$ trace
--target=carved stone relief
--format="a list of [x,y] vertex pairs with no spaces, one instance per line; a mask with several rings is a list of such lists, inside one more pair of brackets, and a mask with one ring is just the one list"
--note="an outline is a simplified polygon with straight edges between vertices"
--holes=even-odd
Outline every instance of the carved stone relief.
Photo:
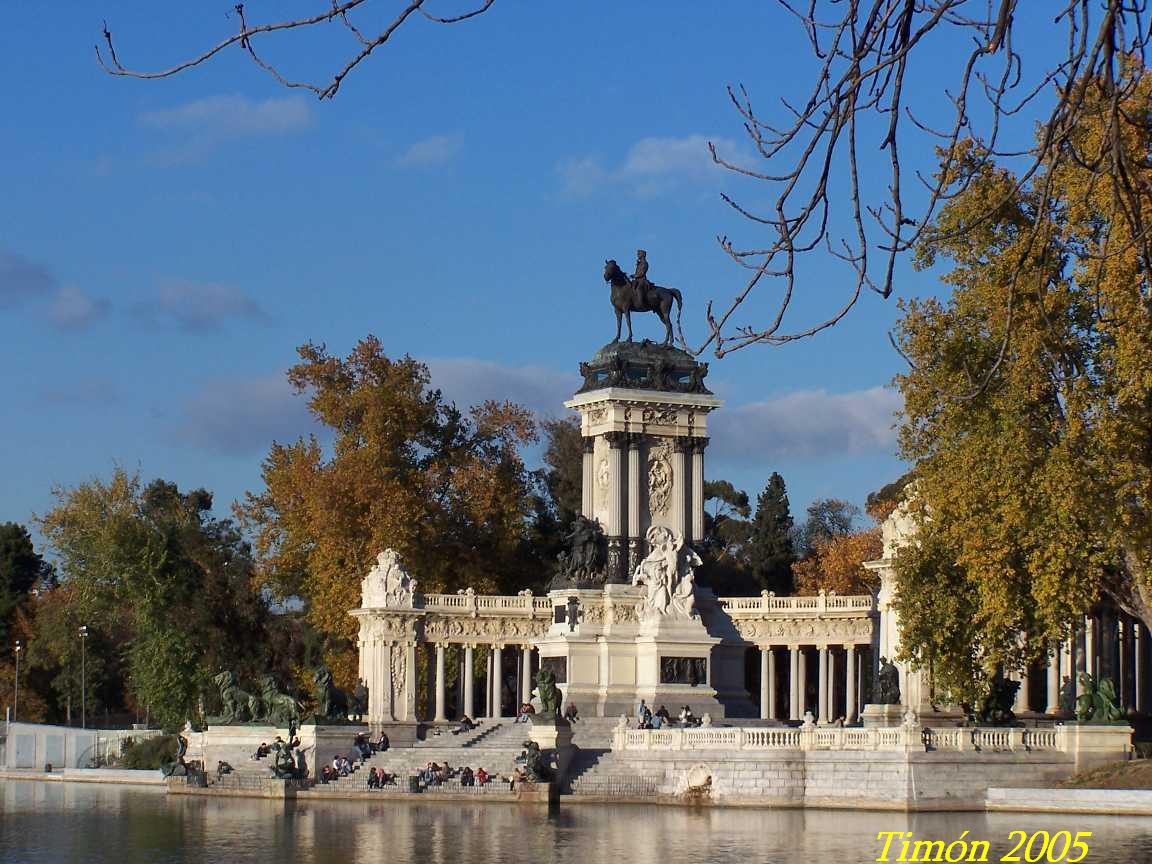
[[654,514],[662,514],[667,512],[670,502],[673,483],[673,478],[669,445],[667,441],[661,441],[650,448],[648,456],[648,494],[650,511]]

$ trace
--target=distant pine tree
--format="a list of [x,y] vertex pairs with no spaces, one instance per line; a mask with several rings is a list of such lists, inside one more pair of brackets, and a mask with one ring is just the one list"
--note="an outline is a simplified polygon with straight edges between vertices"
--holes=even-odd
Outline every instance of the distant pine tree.
[[784,481],[780,475],[774,472],[765,488],[758,498],[748,545],[748,558],[752,572],[764,590],[774,591],[778,594],[790,594],[793,588],[792,565],[796,560],[792,537],[793,522]]

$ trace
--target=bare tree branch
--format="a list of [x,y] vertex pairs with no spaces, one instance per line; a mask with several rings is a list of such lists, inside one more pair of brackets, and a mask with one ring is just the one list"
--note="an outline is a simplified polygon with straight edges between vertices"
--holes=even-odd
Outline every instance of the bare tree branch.
[[[741,178],[774,190],[771,213],[754,212],[729,195],[721,196],[763,239],[740,251],[726,235],[718,239],[724,252],[751,273],[723,307],[714,301],[707,306],[708,337],[693,352],[713,351],[718,357],[753,344],[782,344],[834,326],[866,291],[887,298],[895,291],[896,263],[913,250],[929,230],[939,206],[966,188],[974,169],[1003,160],[1017,160],[1016,183],[1003,200],[989,200],[983,218],[990,218],[1032,180],[1044,182],[1066,164],[1082,165],[1110,184],[1118,209],[1147,262],[1152,264],[1152,238],[1141,196],[1148,193],[1148,164],[1135,165],[1122,143],[1127,133],[1147,127],[1149,116],[1131,117],[1121,106],[1143,76],[1145,54],[1151,38],[1145,0],[1071,0],[1051,9],[1004,0],[809,0],[804,10],[789,0],[777,0],[801,25],[816,63],[802,104],[786,103],[787,124],[773,123],[758,117],[746,88],[729,88],[729,96],[763,165],[736,164],[712,151],[713,161]],[[948,129],[935,129],[918,119],[906,101],[905,82],[935,60],[932,46],[959,39],[971,42],[948,97],[952,118]],[[850,267],[842,299],[821,320],[789,329],[784,326],[798,290],[797,266],[812,252],[830,253]],[[1014,37],[1017,26],[1028,26],[1033,42],[1040,24],[1064,29],[1065,51],[1029,78]],[[1109,102],[1107,144],[1087,153],[1074,134],[1086,111],[1099,111],[1099,98],[1086,99],[1092,87],[1103,88]],[[933,178],[913,168],[915,196],[905,190],[902,147],[935,146],[943,162]],[[887,185],[880,196],[861,184],[861,168],[875,172],[872,146],[888,152]],[[740,323],[752,291],[774,294],[766,318]],[[1010,299],[1004,339],[992,368],[976,372],[974,387],[985,387],[1005,357],[1013,319]],[[1018,261],[1018,279],[1049,226],[1040,218]],[[1030,126],[1011,141],[1004,124],[1013,117]],[[955,160],[962,149],[974,163],[961,172]],[[846,219],[851,221],[851,238],[832,236]],[[884,121],[878,139],[867,140],[873,133],[877,119]],[[1013,279],[1009,299],[1025,288]],[[1028,146],[1034,127],[1043,130]]]
[[[412,0],[404,5],[376,36],[368,36],[352,22],[349,12],[382,8],[387,0],[316,0],[321,10],[312,15],[277,22],[249,23],[243,2],[233,6],[239,25],[237,32],[194,56],[163,69],[151,71],[131,69],[123,65],[113,42],[113,35],[105,22],[102,33],[104,48],[97,44],[95,48],[98,63],[110,75],[150,80],[170,77],[208,61],[231,46],[240,46],[255,64],[284,86],[309,90],[322,99],[334,97],[346,77],[378,48],[385,44],[414,13],[419,12],[430,21],[441,24],[454,24],[477,17],[490,9],[496,0],[480,0],[480,5],[462,14],[444,17],[431,15],[424,7],[429,0]],[[302,29],[337,22],[348,30],[357,43],[357,49],[327,83],[291,79],[256,52],[253,40],[286,31]]]

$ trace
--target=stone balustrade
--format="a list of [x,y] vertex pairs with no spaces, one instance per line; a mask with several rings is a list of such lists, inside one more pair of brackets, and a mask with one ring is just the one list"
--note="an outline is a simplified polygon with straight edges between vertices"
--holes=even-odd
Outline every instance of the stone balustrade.
[[796,615],[821,615],[831,612],[843,612],[870,613],[876,610],[876,601],[872,595],[840,595],[822,592],[816,595],[794,596],[777,596],[770,592],[764,592],[760,596],[752,597],[718,598],[718,605],[733,617],[743,617],[749,614],[757,615],[786,613]]
[[548,615],[552,614],[553,602],[547,597],[533,596],[530,592],[514,595],[482,595],[469,591],[452,594],[437,594],[415,595],[414,608],[428,612],[434,612],[450,614],[454,612],[493,613],[499,614],[520,612],[530,615]]
[[914,724],[895,727],[823,727],[811,726],[772,728],[742,727],[712,727],[652,730],[616,729],[613,738],[613,749],[619,751],[755,751],[778,750],[1005,752],[1045,752],[1075,754],[1083,748],[1082,740],[1086,731],[1093,735],[1092,752],[1114,752],[1118,759],[1130,749],[1131,728],[1126,726],[1058,726],[1049,728],[999,727],[932,728]]

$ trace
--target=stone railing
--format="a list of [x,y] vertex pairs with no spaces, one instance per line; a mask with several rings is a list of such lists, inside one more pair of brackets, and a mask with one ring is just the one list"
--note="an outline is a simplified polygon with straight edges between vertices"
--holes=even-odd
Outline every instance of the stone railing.
[[532,615],[552,615],[553,602],[547,597],[541,597],[526,593],[515,595],[482,595],[467,591],[454,594],[436,594],[416,595],[414,607],[428,612],[453,613],[499,614],[520,612]]
[[[1068,726],[1041,729],[1021,728],[929,728],[914,724],[894,727],[819,727],[812,725],[796,727],[711,727],[651,730],[618,729],[614,732],[613,749],[627,751],[687,751],[728,750],[753,751],[776,750],[1005,752],[1041,752],[1074,753],[1079,747],[1075,734]],[[1132,730],[1128,727],[1092,727],[1099,732],[1108,733],[1117,752],[1124,752]]]
[[822,592],[816,595],[806,596],[776,596],[770,592],[765,592],[756,597],[740,597],[718,598],[719,606],[730,614],[739,613],[766,614],[777,613],[800,614],[823,614],[829,612],[872,612],[875,608],[875,598],[871,595],[839,595]]

